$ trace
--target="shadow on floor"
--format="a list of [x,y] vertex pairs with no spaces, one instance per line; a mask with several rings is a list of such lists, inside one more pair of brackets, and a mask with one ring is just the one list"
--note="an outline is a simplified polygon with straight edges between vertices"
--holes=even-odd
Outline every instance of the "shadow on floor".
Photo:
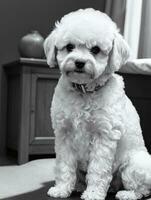
[[50,187],[54,185],[54,182],[46,182],[48,183],[43,183],[43,187],[37,190],[26,193],[19,195],[11,197],[1,199],[4,200],[47,200],[50,199],[48,200],[52,199],[47,196],[47,191],[49,188]]
[[[54,181],[52,182],[48,182],[43,184],[43,187],[37,190],[30,192],[15,196],[1,199],[2,200],[54,200],[56,199],[48,196],[47,197],[47,192],[50,187],[54,185]],[[74,192],[73,193],[70,198],[66,198],[69,199],[76,200],[80,200],[80,193]],[[61,198],[57,198],[57,200],[60,200],[58,199],[62,200]]]
[[[17,196],[6,198],[1,199],[3,200],[54,200],[56,199],[48,196],[47,197],[47,192],[50,187],[54,185],[54,181],[52,182],[48,182],[43,184],[43,187],[37,190],[23,194]],[[80,200],[81,193],[75,192],[73,192],[71,196],[68,198],[66,199],[71,200]],[[115,199],[113,195],[111,196],[110,194],[110,198],[109,196],[108,200],[113,200]],[[61,198],[57,198],[57,200],[62,200]]]
[[[53,182],[49,182],[43,183],[43,187],[37,190],[23,194],[17,196],[6,198],[0,199],[3,200],[56,200],[56,198],[54,198],[47,196],[47,192],[50,187],[54,185],[54,180]],[[75,192],[73,192],[71,196],[69,198],[65,198],[69,200],[80,200],[81,193]],[[111,194],[109,193],[106,198],[106,200],[115,200],[115,194]],[[151,198],[151,194],[149,197],[143,198],[143,200]],[[57,200],[62,200],[61,198],[57,198]],[[65,200],[65,199],[64,197],[64,200]]]

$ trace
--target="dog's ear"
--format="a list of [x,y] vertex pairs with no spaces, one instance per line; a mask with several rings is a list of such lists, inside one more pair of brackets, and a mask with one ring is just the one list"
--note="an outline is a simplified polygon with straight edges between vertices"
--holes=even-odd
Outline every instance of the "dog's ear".
[[117,33],[115,39],[113,41],[113,45],[112,49],[110,53],[109,60],[109,67],[111,72],[118,71],[122,65],[124,65],[128,59],[130,55],[130,50],[128,45],[120,33]]
[[51,67],[55,67],[56,65],[56,58],[57,50],[55,46],[56,36],[56,30],[53,30],[47,38],[45,39],[44,44],[44,51],[46,56],[47,62],[47,64]]

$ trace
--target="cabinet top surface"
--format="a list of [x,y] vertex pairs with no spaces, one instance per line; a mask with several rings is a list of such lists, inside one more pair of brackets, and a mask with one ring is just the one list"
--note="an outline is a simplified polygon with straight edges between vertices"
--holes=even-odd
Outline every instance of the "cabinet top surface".
[[6,67],[18,65],[29,65],[33,64],[38,65],[43,65],[48,66],[47,63],[46,59],[42,59],[28,58],[19,58],[19,59],[8,63],[4,64],[4,68],[6,65]]
[[56,67],[50,68],[48,65],[46,60],[44,59],[27,58],[19,58],[21,59],[4,64],[3,66],[6,72],[10,74],[21,73],[33,73],[31,72],[52,73],[52,72],[55,73],[60,74],[59,69]]

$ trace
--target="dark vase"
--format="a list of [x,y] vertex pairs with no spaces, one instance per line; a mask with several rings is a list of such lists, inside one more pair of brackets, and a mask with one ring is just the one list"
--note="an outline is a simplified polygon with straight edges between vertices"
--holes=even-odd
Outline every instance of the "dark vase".
[[42,58],[40,59],[44,58],[44,52],[43,45],[44,39],[40,34],[38,31],[32,31],[32,32],[22,37],[19,43],[18,49],[21,57],[32,58]]

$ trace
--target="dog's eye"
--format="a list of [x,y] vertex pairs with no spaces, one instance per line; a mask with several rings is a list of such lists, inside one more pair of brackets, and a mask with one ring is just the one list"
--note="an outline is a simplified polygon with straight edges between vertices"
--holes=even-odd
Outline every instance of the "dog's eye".
[[91,51],[92,54],[96,55],[100,52],[100,48],[97,46],[93,46],[95,47],[92,47],[90,51]]
[[66,45],[66,48],[67,52],[70,52],[76,47],[72,44],[70,43]]

